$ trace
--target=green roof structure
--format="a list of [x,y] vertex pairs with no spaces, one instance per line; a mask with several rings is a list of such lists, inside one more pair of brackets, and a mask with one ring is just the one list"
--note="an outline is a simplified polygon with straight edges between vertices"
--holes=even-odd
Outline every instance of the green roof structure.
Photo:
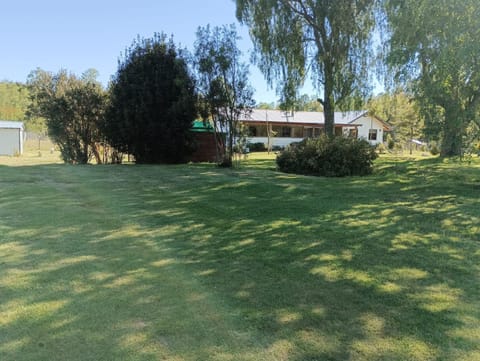
[[191,129],[191,131],[195,132],[208,133],[213,133],[214,131],[213,127],[212,126],[209,122],[204,122],[200,120],[195,120]]

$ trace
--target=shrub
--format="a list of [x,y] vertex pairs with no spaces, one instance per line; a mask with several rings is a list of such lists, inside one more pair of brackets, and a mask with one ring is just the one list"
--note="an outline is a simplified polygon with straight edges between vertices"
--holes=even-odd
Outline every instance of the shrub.
[[264,143],[260,142],[256,142],[258,143],[248,143],[247,146],[248,147],[250,152],[262,152],[267,150],[267,149]]
[[378,143],[376,147],[376,151],[380,154],[382,154],[386,153],[386,148],[384,144],[382,143]]
[[387,147],[389,151],[393,151],[395,146],[395,141],[389,133],[387,136]]
[[440,150],[438,146],[435,142],[432,142],[429,147],[430,149],[430,153],[433,155],[438,155],[440,152]]
[[373,167],[373,160],[378,157],[374,148],[366,140],[340,137],[329,138],[325,136],[318,138],[306,139],[299,143],[288,147],[278,155],[276,160],[279,170],[288,173],[292,173],[321,176],[336,177],[371,174]]

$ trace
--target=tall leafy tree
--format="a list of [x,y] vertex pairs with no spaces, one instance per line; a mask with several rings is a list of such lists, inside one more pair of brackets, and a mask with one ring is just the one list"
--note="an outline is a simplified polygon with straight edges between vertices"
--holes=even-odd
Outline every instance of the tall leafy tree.
[[111,144],[120,150],[134,155],[137,163],[177,163],[185,161],[186,157],[193,149],[192,137],[190,130],[197,113],[195,83],[189,72],[182,52],[177,49],[172,39],[168,40],[164,34],[155,34],[154,38],[136,39],[119,62],[119,66],[110,88],[110,105],[105,124],[104,131]]
[[261,102],[257,104],[256,103],[255,108],[259,109],[270,110],[276,109],[276,105],[275,102],[271,102],[269,103],[265,102]]
[[106,93],[100,84],[96,81],[79,78],[62,70],[55,74],[38,69],[29,74],[27,83],[30,91],[31,103],[29,107],[29,114],[46,119],[49,136],[59,146],[63,160],[69,163],[78,163],[85,164],[94,156],[98,164],[102,162],[98,148],[101,137],[98,126],[103,122],[107,101]]
[[462,146],[467,128],[477,118],[480,101],[480,48],[477,43],[480,36],[480,3],[476,0],[385,0],[389,30],[388,55],[387,60],[390,67],[396,74],[396,79],[404,83],[410,84],[418,100],[425,119],[426,132],[432,138],[441,138],[441,155],[446,156],[462,155]]
[[316,96],[309,96],[308,94],[304,94],[299,97],[297,97],[297,98],[293,105],[295,111],[321,112],[323,111],[322,105],[321,105]]
[[394,130],[395,141],[405,146],[412,147],[412,139],[417,139],[422,137],[424,128],[423,121],[417,104],[413,96],[399,90],[393,93],[387,93],[381,94],[369,100],[367,107],[370,113],[376,115],[393,126]]
[[198,28],[197,33],[194,61],[198,79],[198,86],[202,95],[203,105],[202,111],[204,118],[212,118],[217,132],[226,134],[226,139],[219,138],[217,143],[222,147],[221,152],[224,157],[220,162],[226,166],[231,166],[235,143],[239,142],[242,137],[242,129],[239,121],[240,115],[250,113],[255,104],[253,98],[253,91],[248,81],[248,66],[242,62],[241,53],[237,45],[239,38],[234,25],[218,27],[212,29],[208,26]]
[[28,88],[26,84],[6,81],[0,82],[0,119],[7,120],[23,121],[28,131],[36,132],[40,134],[46,134],[46,127],[45,120],[42,118],[30,116],[28,109],[30,102],[30,96]]
[[238,19],[249,26],[257,56],[257,63],[271,85],[275,79],[279,81],[279,88],[284,106],[291,109],[299,87],[304,81],[310,70],[315,86],[324,93],[320,99],[325,115],[325,130],[328,135],[334,136],[334,110],[354,93],[365,93],[369,92],[368,75],[369,60],[373,54],[371,36],[375,21],[374,7],[376,0],[359,0],[343,1],[321,0],[236,0]]
[[11,120],[20,121],[24,120],[26,110],[28,106],[28,91],[24,84],[5,81],[1,81],[0,84],[0,119],[7,120]]

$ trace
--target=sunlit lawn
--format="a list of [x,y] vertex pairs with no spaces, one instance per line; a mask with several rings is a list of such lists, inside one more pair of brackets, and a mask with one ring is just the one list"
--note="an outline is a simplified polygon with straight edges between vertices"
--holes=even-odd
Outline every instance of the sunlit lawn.
[[380,158],[374,175],[369,177],[333,179],[288,175],[274,171],[273,155],[268,159],[254,154],[237,170],[218,169],[209,164],[173,166],[70,166],[48,163],[58,159],[56,154],[29,155],[17,159],[0,157],[0,204],[0,360],[297,360],[480,360],[480,162],[477,158],[471,164],[430,159]]

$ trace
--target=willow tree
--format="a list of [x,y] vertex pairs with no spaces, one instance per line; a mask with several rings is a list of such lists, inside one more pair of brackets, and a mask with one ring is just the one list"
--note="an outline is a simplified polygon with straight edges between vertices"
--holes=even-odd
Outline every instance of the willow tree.
[[255,50],[257,64],[271,86],[277,80],[277,90],[282,98],[282,103],[287,106],[293,104],[298,91],[310,73],[315,87],[324,95],[318,100],[323,107],[325,118],[325,132],[332,137],[334,133],[334,111],[353,95],[369,93],[368,78],[369,63],[373,53],[372,32],[375,22],[374,0],[335,1],[331,0],[236,0],[237,8],[237,19],[249,27]]
[[467,130],[471,124],[478,120],[478,113],[480,105],[480,48],[477,43],[480,36],[480,4],[478,0],[389,0],[385,2],[389,29],[388,56],[387,60],[397,79],[412,86],[424,116],[427,134],[433,139],[437,138],[441,140],[441,156],[454,156],[461,155]]

